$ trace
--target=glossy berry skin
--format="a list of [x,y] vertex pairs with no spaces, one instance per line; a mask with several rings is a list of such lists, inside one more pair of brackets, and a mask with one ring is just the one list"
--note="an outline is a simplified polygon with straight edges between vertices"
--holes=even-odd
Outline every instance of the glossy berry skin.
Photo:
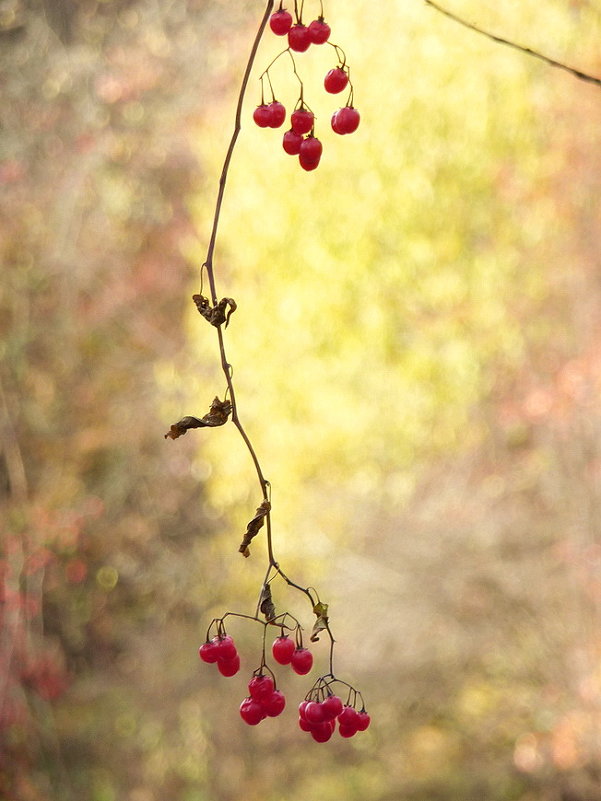
[[311,44],[311,37],[308,28],[301,24],[297,24],[292,27],[288,33],[288,42],[290,49],[296,52],[305,52]]
[[[272,646],[272,654],[275,661],[282,665],[290,664],[291,659],[295,649],[295,642],[285,635],[282,635],[275,640]],[[284,142],[284,149],[291,154],[298,154],[298,149],[293,153],[292,151],[286,149],[286,145]],[[286,139],[287,134],[294,133],[290,131],[283,136]],[[302,141],[302,136],[298,144],[299,148]]]
[[[291,130],[284,133],[282,145],[284,150],[288,155],[298,155],[303,138],[302,134],[298,134]],[[283,662],[276,655],[275,642],[272,651],[274,658],[280,664],[289,664],[291,655],[294,649],[294,642],[286,638],[292,647],[287,657],[287,649],[281,651],[281,658],[288,660]]]
[[332,114],[331,123],[332,130],[338,134],[342,135],[343,132],[338,123],[338,116],[340,109]]
[[306,721],[303,717],[299,717],[299,728],[304,731],[306,732],[310,732],[312,731],[314,727]]
[[266,716],[266,714],[259,702],[247,696],[242,702],[240,706],[240,714],[243,720],[249,725],[256,725],[262,721]]
[[219,659],[217,663],[218,670],[223,676],[228,677],[234,676],[238,672],[240,668],[240,659],[237,654],[233,659]]
[[293,20],[291,14],[284,9],[281,9],[272,14],[269,21],[270,27],[273,33],[279,36],[285,36],[291,29]]
[[[308,649],[302,648],[296,648],[292,656],[291,661],[292,670],[299,675],[306,675],[311,669],[313,665],[313,655]],[[310,140],[304,140],[303,144]],[[301,147],[301,158],[302,156],[302,145]]]
[[202,661],[209,663],[215,663],[218,659],[218,652],[216,644],[212,642],[208,641],[201,645],[199,649],[199,655]]
[[357,733],[357,729],[352,726],[346,726],[340,723],[339,728],[339,734],[344,738],[348,738],[353,737]]
[[343,69],[339,67],[330,70],[326,75],[324,81],[324,86],[327,92],[334,94],[341,92],[347,85],[349,80],[348,73]]
[[274,690],[269,697],[262,700],[262,707],[267,716],[271,717],[275,717],[281,714],[286,705],[285,695],[280,691]]
[[354,708],[349,706],[345,706],[342,711],[338,716],[338,721],[341,726],[357,729],[357,725],[358,713]]
[[226,635],[221,638],[214,638],[213,642],[216,643],[216,649],[218,656],[218,660],[233,660],[237,655],[237,650],[233,639],[230,635]]
[[313,739],[317,742],[321,743],[326,742],[330,739],[333,733],[333,729],[331,727],[328,723],[323,723],[311,729],[311,735]]
[[363,711],[357,713],[356,725],[358,731],[364,731],[370,726],[371,719],[368,713]]
[[342,134],[350,134],[357,130],[360,122],[360,113],[353,107],[346,106],[348,107],[341,108],[337,113],[337,125]]
[[324,717],[322,704],[318,702],[309,702],[304,712],[304,719],[310,724],[319,724],[324,722]]
[[324,44],[328,39],[331,32],[330,26],[321,17],[311,22],[309,26],[308,26],[311,42],[315,44]]
[[312,112],[307,109],[296,109],[291,115],[291,130],[298,134],[307,134],[312,130],[314,123],[314,116]]
[[332,720],[338,716],[343,710],[343,705],[341,699],[335,695],[329,695],[322,703],[322,708],[324,712],[324,719]]
[[[316,138],[310,136],[303,140],[300,147],[299,156],[299,160],[301,167],[307,171],[314,170],[318,166],[322,152],[322,143]],[[309,671],[312,665],[312,656],[307,649],[297,649],[293,655],[291,663],[294,670],[302,675],[303,673],[295,667],[295,656],[301,651],[306,651],[309,655],[311,659],[311,663],[305,672]],[[305,660],[309,657],[303,657]]]
[[281,126],[285,120],[286,114],[285,106],[277,101],[273,101],[268,106],[270,116],[268,126],[272,128],[277,128]]
[[267,104],[262,104],[255,109],[253,113],[253,119],[256,124],[261,128],[265,128],[270,126],[271,116],[271,112]]
[[261,703],[266,699],[270,697],[274,691],[274,682],[271,676],[263,675],[259,676],[254,676],[250,681],[248,685],[249,695],[252,699]]

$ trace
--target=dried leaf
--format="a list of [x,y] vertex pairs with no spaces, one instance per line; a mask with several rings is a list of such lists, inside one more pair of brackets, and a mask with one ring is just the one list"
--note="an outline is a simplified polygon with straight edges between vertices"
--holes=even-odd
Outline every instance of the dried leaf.
[[250,557],[250,552],[248,546],[264,524],[264,519],[271,508],[271,504],[265,499],[257,509],[254,517],[247,525],[247,529],[238,551],[246,557]]
[[231,404],[229,400],[220,401],[218,397],[215,397],[211,404],[209,412],[203,416],[202,420],[205,426],[214,427],[224,425],[227,421],[232,408]]
[[208,322],[217,327],[224,323],[227,329],[231,315],[236,310],[237,305],[232,298],[224,298],[214,306],[210,306],[210,300],[206,297],[199,294],[194,294],[193,299],[199,312]]
[[226,423],[232,408],[229,400],[220,401],[218,397],[215,397],[211,404],[209,412],[201,418],[186,416],[170,427],[170,431],[165,434],[165,438],[176,439],[185,434],[190,428],[211,427],[215,427],[220,426]]
[[276,611],[272,599],[271,589],[269,584],[264,584],[262,590],[260,601],[260,611],[265,617],[267,622],[273,621],[276,616]]
[[203,427],[204,423],[199,418],[188,416],[186,416],[175,424],[171,425],[170,430],[165,436],[165,438],[177,439],[178,437],[183,435],[191,428]]
[[314,607],[313,611],[317,618],[314,624],[310,637],[310,642],[315,642],[319,640],[319,635],[323,630],[327,630],[328,626],[328,605],[319,601]]

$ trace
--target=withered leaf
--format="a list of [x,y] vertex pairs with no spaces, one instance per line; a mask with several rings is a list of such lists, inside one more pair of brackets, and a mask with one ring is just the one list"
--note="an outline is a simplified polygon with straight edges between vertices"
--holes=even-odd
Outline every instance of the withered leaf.
[[271,508],[271,503],[265,499],[257,509],[254,517],[247,525],[247,529],[238,551],[246,557],[250,556],[249,544],[259,531],[264,524],[264,519]]
[[194,294],[193,299],[200,314],[209,322],[216,327],[224,323],[227,329],[232,313],[236,310],[237,305],[233,298],[224,298],[214,306],[210,306],[210,300],[206,297],[200,294]]
[[272,621],[276,616],[276,611],[273,603],[271,591],[269,584],[264,584],[262,590],[260,600],[260,611],[265,617],[267,622]]
[[328,628],[328,605],[319,601],[314,607],[313,611],[317,618],[314,624],[310,637],[310,642],[315,642],[319,640],[319,634]]
[[227,421],[232,408],[229,400],[220,401],[218,397],[215,397],[211,404],[209,412],[201,418],[191,416],[187,416],[171,426],[169,431],[163,436],[166,438],[176,439],[185,434],[190,428],[211,427],[223,426]]

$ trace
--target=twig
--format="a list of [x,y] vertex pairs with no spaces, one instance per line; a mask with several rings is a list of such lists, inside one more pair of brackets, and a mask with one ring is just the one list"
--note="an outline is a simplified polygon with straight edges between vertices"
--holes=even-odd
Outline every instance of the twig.
[[511,47],[525,54],[538,59],[549,65],[567,72],[579,79],[601,87],[601,78],[595,77],[562,63],[531,49],[484,30],[472,23],[468,22],[455,14],[442,7],[432,0],[423,0],[426,4],[457,23],[497,43]]
[[[276,0],[267,0],[265,10],[253,43],[241,84],[236,111],[234,128],[221,171],[211,233],[206,258],[201,268],[201,295],[203,272],[206,269],[213,306],[217,305],[218,300],[213,263],[218,228],[226,183],[233,152],[241,129],[241,112],[250,75],[261,39]],[[270,485],[264,476],[254,447],[239,419],[233,380],[233,370],[227,359],[222,325],[217,325],[217,332],[221,366],[227,382],[227,389],[232,411],[232,421],[238,430],[248,449],[256,471],[265,502],[270,503]],[[310,588],[303,587],[290,579],[284,572],[277,561],[274,552],[270,509],[265,514],[268,565],[254,616],[226,613],[261,622],[259,618],[264,589],[268,584],[272,573],[281,577],[287,585],[296,589],[307,597],[315,614],[317,603]],[[262,99],[263,103],[263,76],[269,80],[268,70],[279,57],[287,52],[292,60],[293,71],[301,86],[301,103],[303,83],[297,72],[294,59],[289,48],[278,55],[261,75]],[[325,629],[330,641],[329,658],[330,675],[333,676],[333,656],[335,639],[326,620]],[[285,613],[263,623],[265,627],[289,615],[296,623],[297,632],[300,632],[300,625],[292,615]],[[299,10],[295,0],[295,12],[298,20],[302,12],[302,2]],[[341,63],[346,63],[343,51],[335,45],[338,54],[342,53],[343,59]],[[262,642],[264,651],[265,631]]]
[[[259,45],[262,36],[274,4],[274,0],[267,0],[265,11],[253,43],[240,88],[236,111],[234,128],[226,154],[219,181],[219,188],[216,203],[211,234],[206,259],[203,265],[207,273],[213,305],[217,304],[217,294],[213,264],[213,258],[226,182],[233,153],[241,128],[241,115],[246,89]],[[241,435],[251,455],[259,480],[262,489],[264,500],[268,499],[268,483],[263,474],[255,451],[239,419],[234,388],[233,384],[231,367],[227,360],[222,330],[220,325],[217,329],[221,365],[226,378],[232,409],[232,421]],[[271,541],[268,535],[268,545],[271,559]]]

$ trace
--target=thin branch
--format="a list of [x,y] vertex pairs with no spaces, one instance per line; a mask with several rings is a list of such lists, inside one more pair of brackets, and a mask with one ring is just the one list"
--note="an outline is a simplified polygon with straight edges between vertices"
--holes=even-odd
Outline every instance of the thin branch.
[[[202,295],[203,272],[206,268],[213,305],[217,306],[218,300],[213,263],[213,259],[226,182],[233,153],[241,128],[241,112],[249,79],[259,45],[274,4],[274,0],[267,0],[263,16],[253,43],[241,84],[237,104],[234,129],[228,147],[221,172],[211,234],[206,259],[201,268],[200,275],[201,282],[200,289]],[[290,579],[284,572],[277,561],[274,552],[270,510],[265,513],[268,565],[254,616],[226,612],[231,615],[264,623],[262,668],[265,664],[265,641],[266,627],[281,618],[285,621],[287,614],[296,622],[297,637],[300,635],[301,627],[294,617],[285,613],[265,622],[261,621],[259,617],[264,590],[268,585],[272,572],[280,576],[288,586],[295,588],[307,597],[314,611],[319,598],[315,590],[303,587]],[[232,421],[246,445],[254,464],[265,502],[270,502],[270,484],[265,478],[255,450],[239,419],[233,380],[233,371],[227,357],[222,326],[217,325],[218,344],[222,370],[225,376],[232,413]],[[263,78],[267,78],[273,97],[273,90],[269,76],[269,69],[278,58],[287,52],[291,59],[294,74],[300,83],[301,91],[301,104],[303,95],[303,83],[297,71],[294,58],[289,48],[278,55],[260,76],[263,103]],[[333,655],[335,639],[326,620],[325,628],[330,641],[329,658],[330,675],[333,675]],[[343,51],[334,44],[338,57],[342,54],[341,64],[345,66],[346,58]],[[218,628],[223,625],[223,618],[211,623],[207,632],[207,641],[212,626],[217,622]],[[300,11],[295,0],[295,13],[298,21],[304,7],[301,2]],[[317,595],[317,602],[312,594]],[[279,625],[284,626],[283,620]]]
[[480,34],[493,41],[513,48],[525,54],[538,59],[549,65],[567,72],[579,79],[584,81],[601,87],[601,78],[595,77],[562,63],[531,49],[484,30],[449,11],[431,0],[424,0],[425,3],[450,19],[466,28]]
[[218,226],[228,171],[234,148],[241,129],[241,113],[246,90],[258,48],[274,4],[274,0],[267,0],[265,11],[253,43],[242,81],[236,110],[234,130],[228,147],[219,182],[219,189],[216,204],[211,235],[205,263],[210,286],[213,304],[217,304],[217,297],[212,260],[215,246]]
[[[211,234],[206,259],[201,269],[201,281],[202,279],[202,269],[206,268],[213,305],[217,304],[217,294],[213,263],[213,258],[226,182],[233,153],[241,128],[241,114],[247,86],[259,45],[274,4],[274,0],[267,0],[266,7],[253,43],[240,88],[236,111],[234,128],[226,154],[221,172]],[[231,375],[231,368],[227,358],[221,325],[217,329],[221,365],[226,378],[232,409],[232,420],[240,433],[249,451],[255,467],[265,500],[268,498],[268,483],[263,474],[255,451],[239,419],[234,388]],[[271,542],[268,536],[268,543],[271,557]]]

